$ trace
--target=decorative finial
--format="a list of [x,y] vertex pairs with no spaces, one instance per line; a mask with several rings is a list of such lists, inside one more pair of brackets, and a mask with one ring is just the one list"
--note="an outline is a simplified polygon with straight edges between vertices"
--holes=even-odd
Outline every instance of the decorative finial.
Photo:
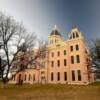
[[55,23],[54,29],[57,29],[57,27]]
[[57,27],[55,23],[53,30],[57,30]]

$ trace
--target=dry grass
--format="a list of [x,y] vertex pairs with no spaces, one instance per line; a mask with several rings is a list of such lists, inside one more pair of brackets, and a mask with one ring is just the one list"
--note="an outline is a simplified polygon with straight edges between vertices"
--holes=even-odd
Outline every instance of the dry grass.
[[18,86],[14,85],[8,85],[6,89],[4,89],[0,88],[0,100],[100,100],[100,83],[95,83],[97,84],[94,84],[86,86],[81,86],[65,85],[58,84],[54,85],[49,84],[47,85],[43,85],[39,84],[29,85]]

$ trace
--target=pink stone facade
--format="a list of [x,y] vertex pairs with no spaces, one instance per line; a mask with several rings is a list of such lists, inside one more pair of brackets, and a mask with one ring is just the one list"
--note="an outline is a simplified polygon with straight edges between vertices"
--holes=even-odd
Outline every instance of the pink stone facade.
[[[38,83],[51,83],[55,84],[59,83],[64,84],[76,84],[83,85],[88,84],[92,82],[94,82],[94,76],[92,72],[91,71],[91,67],[92,67],[89,55],[88,55],[89,53],[86,47],[84,38],[82,32],[81,32],[76,28],[72,28],[69,34],[68,35],[68,39],[63,39],[63,38],[59,32],[58,29],[54,28],[48,38],[48,43],[46,56],[44,59],[40,59],[40,62],[45,66],[38,68],[40,69],[29,69],[25,71],[22,77],[23,81],[23,83],[31,83],[29,84]],[[14,79],[13,79],[9,82],[12,83],[16,83],[18,80],[18,76],[19,78],[20,73],[14,77],[16,78]]]

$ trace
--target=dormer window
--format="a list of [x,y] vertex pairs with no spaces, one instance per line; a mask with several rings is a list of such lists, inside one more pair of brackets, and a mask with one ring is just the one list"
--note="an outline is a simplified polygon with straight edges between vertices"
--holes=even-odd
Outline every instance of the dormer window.
[[79,35],[77,31],[76,34],[76,38],[80,36]]
[[75,37],[75,33],[73,33],[73,40]]
[[70,37],[70,39],[74,39],[79,37],[79,36],[78,32],[73,32]]
[[71,34],[70,39],[72,39],[72,35]]

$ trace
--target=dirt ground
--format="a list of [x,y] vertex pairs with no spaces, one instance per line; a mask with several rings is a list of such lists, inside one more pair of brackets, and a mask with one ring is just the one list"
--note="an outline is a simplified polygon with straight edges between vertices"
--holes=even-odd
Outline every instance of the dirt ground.
[[1,88],[0,89],[0,100],[100,100],[100,82],[98,85],[97,83],[95,84],[84,86],[69,85],[65,84],[61,85],[63,84],[48,84],[44,85],[40,84],[28,85],[29,84],[21,86],[15,85],[7,85],[5,89]]

